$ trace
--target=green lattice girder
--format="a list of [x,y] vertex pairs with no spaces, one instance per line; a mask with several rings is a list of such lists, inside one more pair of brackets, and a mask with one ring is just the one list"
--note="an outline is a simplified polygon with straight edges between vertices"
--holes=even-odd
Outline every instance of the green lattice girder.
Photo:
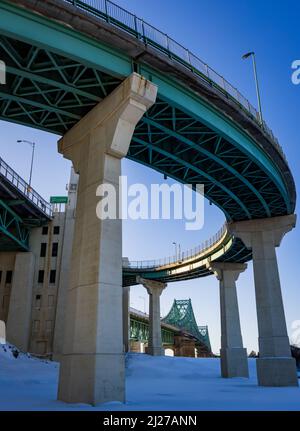
[[[158,100],[143,118],[136,128],[127,157],[152,168],[182,183],[204,184],[206,197],[223,210],[227,220],[240,220],[289,214],[294,211],[295,203],[280,168],[263,148],[237,124],[210,105],[187,87],[134,59],[141,74],[158,85]],[[7,86],[0,86],[0,118],[62,135],[68,130],[94,106],[110,93],[121,81],[133,71],[133,59],[124,53],[109,47],[66,26],[3,0],[0,4],[0,56],[7,66]],[[234,240],[224,254],[219,253],[219,260],[230,261],[245,261],[251,259],[251,254],[240,241]],[[209,274],[205,267],[185,273],[181,278],[174,272],[144,274],[145,278],[184,279]]]
[[[234,123],[219,113],[187,88],[140,63],[140,73],[157,84],[159,89],[159,100],[137,127],[128,157],[153,168],[179,181],[188,183],[203,183],[209,200],[222,208],[228,220],[238,220],[282,215],[293,212],[293,206],[285,183],[278,168],[264,151]],[[3,1],[0,6],[0,39],[1,55],[7,66],[9,85],[0,87],[0,118],[28,125],[59,134],[63,134],[97,103],[107,95],[127,76],[132,72],[132,59],[125,55],[66,27]]]
[[63,134],[79,120],[96,104],[104,98],[119,84],[120,80],[105,74],[94,68],[89,68],[81,63],[66,59],[55,53],[8,38],[0,35],[1,58],[5,61],[7,69],[7,86],[0,86],[1,117],[17,123],[30,124],[35,127],[52,132]]
[[171,309],[166,317],[162,319],[162,322],[170,324],[185,330],[197,338],[198,341],[206,345],[206,346],[211,351],[210,341],[208,331],[208,327],[204,326],[198,327],[193,310],[191,299],[185,300],[177,300],[175,298]]
[[[130,339],[135,341],[148,342],[149,338],[149,323],[145,321],[141,320],[137,318],[130,317]],[[164,328],[161,329],[162,337],[162,343],[166,345],[173,345],[174,343],[174,336],[175,332],[173,332]]]
[[23,220],[2,200],[0,200],[0,247],[1,251],[8,251],[13,250],[28,251],[29,249],[28,238],[29,240],[29,230],[24,224]]

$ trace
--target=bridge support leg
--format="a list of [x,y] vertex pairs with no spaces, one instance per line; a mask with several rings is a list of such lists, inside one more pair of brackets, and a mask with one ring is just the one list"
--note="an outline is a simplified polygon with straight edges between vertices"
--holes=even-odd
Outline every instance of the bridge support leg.
[[130,337],[130,309],[129,311],[130,305],[130,287],[123,287],[123,337],[124,351],[129,353],[130,349],[130,343],[129,345]]
[[296,215],[289,215],[280,217],[232,223],[228,225],[229,230],[238,238],[242,240],[248,249],[252,249],[258,325],[259,337],[259,357],[257,361],[257,373],[259,386],[298,386],[295,360],[291,357],[291,353],[286,325],[275,247],[279,246],[284,235],[295,227],[296,221]]
[[61,260],[61,267],[57,297],[57,301],[54,332],[53,345],[53,354],[52,359],[55,361],[60,362],[63,349],[64,339],[65,315],[67,296],[67,292],[70,276],[70,269],[72,250],[75,219],[75,213],[77,194],[77,183],[78,179],[72,167],[70,179],[70,185],[68,195],[68,205],[66,206],[65,215],[64,244],[63,244]]
[[[96,404],[115,400],[124,401],[125,393],[125,384],[122,318],[122,221],[118,218],[119,178],[121,174],[121,158],[126,156],[136,124],[148,108],[155,102],[157,87],[137,74],[132,74],[121,85],[94,108],[59,141],[59,152],[72,161],[75,171],[80,174],[78,188],[76,215],[70,271],[70,280],[67,296],[63,354],[61,359],[58,396],[60,400],[73,403],[85,403]],[[110,190],[110,218],[96,217],[98,200],[96,194],[98,186],[103,184]]]
[[222,377],[249,377],[247,356],[247,352],[243,345],[240,323],[238,303],[236,287],[236,282],[241,272],[245,271],[248,265],[235,263],[220,263],[216,262],[210,264],[209,267],[215,274],[220,282],[220,297],[221,319],[221,373]]
[[148,352],[149,354],[155,356],[164,356],[164,350],[162,344],[161,328],[160,305],[160,296],[167,284],[155,281],[138,277],[137,281],[145,287],[149,295],[149,329]]
[[29,347],[29,340],[31,328],[32,291],[34,276],[34,267],[35,259],[33,253],[30,252],[16,253],[15,264],[13,274],[13,278],[9,309],[7,323],[7,341],[13,344],[22,351],[27,352]]

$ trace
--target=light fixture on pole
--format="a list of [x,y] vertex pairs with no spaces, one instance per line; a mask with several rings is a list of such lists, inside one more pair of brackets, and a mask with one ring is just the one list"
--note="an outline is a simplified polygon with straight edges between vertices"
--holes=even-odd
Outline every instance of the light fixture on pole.
[[32,152],[31,163],[29,179],[29,189],[28,191],[32,190],[31,189],[32,174],[33,168],[34,157],[35,147],[35,143],[27,140],[17,140],[17,143],[25,143],[29,144],[32,148]]
[[257,72],[256,61],[255,52],[252,51],[247,53],[242,56],[242,59],[247,59],[251,56],[252,57],[254,74],[256,89],[258,104],[259,111],[260,123],[263,124],[263,120],[261,103],[260,92],[258,78]]

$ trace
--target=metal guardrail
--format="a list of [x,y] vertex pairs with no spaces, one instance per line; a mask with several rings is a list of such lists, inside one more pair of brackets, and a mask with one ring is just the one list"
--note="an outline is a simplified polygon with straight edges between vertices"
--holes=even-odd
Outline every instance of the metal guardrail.
[[52,217],[52,209],[50,204],[46,201],[35,191],[30,187],[28,183],[24,180],[0,157],[0,175],[4,176],[11,184],[15,186],[18,190],[25,198],[29,200],[42,212],[49,217]]
[[222,76],[183,46],[167,35],[133,14],[109,0],[63,0],[95,16],[100,18],[139,39],[147,46],[148,45],[158,50],[182,65],[203,79],[230,99],[239,105],[242,110],[257,123],[268,136],[273,144],[283,157],[286,158],[282,149],[277,139],[265,122],[261,123],[259,114],[255,107],[241,93]]
[[227,224],[225,223],[219,231],[212,237],[198,246],[183,252],[178,253],[177,256],[175,255],[155,260],[133,261],[128,260],[128,258],[123,258],[123,268],[138,269],[143,269],[163,267],[168,265],[175,264],[181,264],[203,253],[218,243],[227,233]]

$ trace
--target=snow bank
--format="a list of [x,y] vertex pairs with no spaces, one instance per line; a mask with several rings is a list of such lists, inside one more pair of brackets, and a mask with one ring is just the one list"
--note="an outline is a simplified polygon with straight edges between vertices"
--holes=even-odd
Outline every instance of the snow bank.
[[107,403],[95,408],[87,405],[71,405],[56,401],[59,364],[54,362],[42,361],[21,353],[15,358],[10,347],[6,352],[0,347],[0,410],[133,410],[300,410],[300,388],[263,388],[257,386],[255,364],[255,359],[249,359],[250,378],[221,379],[220,374],[220,367],[219,360],[207,358],[203,359],[167,357],[153,357],[141,354],[129,354],[126,358],[126,404],[116,403]]

